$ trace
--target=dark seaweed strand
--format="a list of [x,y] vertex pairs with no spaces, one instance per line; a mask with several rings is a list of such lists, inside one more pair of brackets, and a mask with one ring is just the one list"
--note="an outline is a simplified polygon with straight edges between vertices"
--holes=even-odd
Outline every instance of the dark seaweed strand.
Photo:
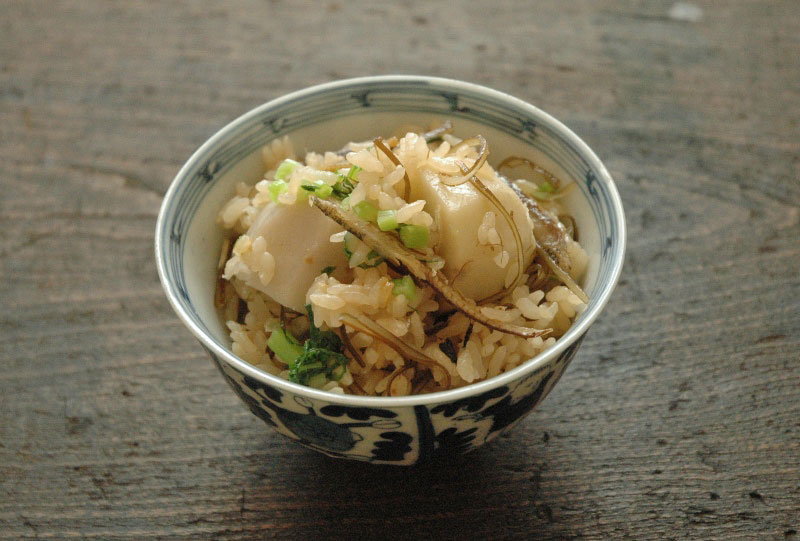
[[450,310],[448,311],[435,313],[432,317],[433,321],[425,331],[428,335],[437,333],[437,332],[446,327],[451,316],[458,312],[455,310]]
[[462,347],[466,347],[467,344],[470,338],[473,331],[473,328],[474,324],[470,323],[465,334],[465,336],[463,340]]
[[231,242],[231,238],[226,236],[223,240],[217,269],[217,280],[215,285],[214,304],[218,310],[223,310],[226,301],[225,296],[226,283],[230,283],[223,278],[224,270],[226,262],[230,257],[232,250],[233,243]]
[[439,344],[439,348],[453,363],[457,363],[457,354],[453,342],[448,338]]
[[[401,367],[395,370],[391,375],[384,392],[384,396],[391,396],[391,387],[396,378],[408,371],[408,370],[415,369],[416,366],[410,365],[408,366]],[[413,384],[412,389],[413,391]]]
[[344,345],[346,350],[351,354],[353,358],[362,368],[365,367],[365,363],[357,349],[353,346],[348,334],[344,326],[340,327],[340,336]]
[[238,299],[237,322],[240,324],[244,324],[246,315],[248,314],[248,304],[240,298]]
[[433,379],[431,372],[426,370],[427,371],[418,371],[414,378],[417,382],[412,385],[411,395],[419,394]]
[[225,292],[226,282],[222,276],[221,270],[218,274],[217,280],[215,285],[214,302],[215,308],[218,310],[223,310],[225,305]]
[[385,145],[381,137],[378,137],[374,139],[373,143],[377,149],[381,150],[394,165],[403,167],[404,173],[404,189],[403,198],[408,202],[410,195],[411,184],[410,183],[410,179],[403,165],[390,148]]

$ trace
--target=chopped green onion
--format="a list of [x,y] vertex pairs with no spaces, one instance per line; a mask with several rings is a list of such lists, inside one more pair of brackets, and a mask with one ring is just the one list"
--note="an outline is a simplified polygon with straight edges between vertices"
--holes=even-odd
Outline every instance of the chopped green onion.
[[541,191],[547,193],[552,193],[555,189],[555,188],[550,182],[546,181],[545,182],[539,185],[538,188]]
[[[323,199],[327,199],[333,193],[333,188],[327,184],[323,183],[317,187],[314,193],[319,197]],[[322,181],[317,181],[320,182]]]
[[353,210],[361,219],[372,222],[376,221],[378,214],[378,210],[376,206],[370,202],[365,200],[363,200],[353,206]]
[[399,234],[401,240],[406,247],[413,249],[423,249],[427,247],[430,240],[430,232],[427,226],[405,224],[400,229]]
[[355,186],[354,181],[357,182],[356,177],[361,168],[357,166],[352,166],[345,175],[338,173],[337,175],[339,179],[332,187],[332,193],[339,198],[345,198],[354,190]]
[[304,352],[303,348],[295,338],[289,333],[282,329],[276,329],[271,334],[267,342],[267,346],[274,352],[279,359],[291,367],[299,356]]
[[348,179],[339,175],[340,180],[335,183],[332,188],[333,192],[337,198],[344,198],[348,196],[352,192],[355,187],[352,182]]
[[342,200],[340,204],[343,209],[349,209],[350,198],[348,196],[343,199]]
[[351,180],[356,180],[357,173],[358,174],[362,169],[361,167],[354,165],[349,169],[349,170],[347,174],[346,175],[347,178]]
[[309,195],[314,192],[304,189],[302,185],[296,192],[296,203],[307,203]]
[[294,160],[290,159],[284,159],[278,167],[275,174],[275,180],[283,180],[293,172],[296,167],[302,165],[298,162]]
[[377,223],[381,231],[388,231],[398,229],[397,214],[395,210],[380,210],[377,214]]
[[321,272],[321,274],[326,274],[330,275],[335,271],[336,267],[334,266],[328,266],[324,268],[323,268]]
[[401,278],[393,280],[393,287],[392,294],[396,296],[399,295],[404,295],[408,302],[414,302],[417,298],[417,293],[416,286],[411,276],[406,275]]
[[386,260],[375,250],[370,250],[370,252],[368,253],[366,261],[360,264],[359,267],[365,269],[369,268],[376,267]]
[[343,249],[345,256],[349,261],[358,246],[358,238],[349,231],[345,233],[343,244]]
[[276,180],[268,184],[268,190],[270,198],[273,202],[278,203],[278,199],[280,195],[288,191],[288,185],[285,181],[281,180]]
[[322,180],[318,180],[311,184],[305,184],[301,185],[302,189],[308,192],[312,192],[318,197],[323,199],[327,199],[333,192],[333,188]]

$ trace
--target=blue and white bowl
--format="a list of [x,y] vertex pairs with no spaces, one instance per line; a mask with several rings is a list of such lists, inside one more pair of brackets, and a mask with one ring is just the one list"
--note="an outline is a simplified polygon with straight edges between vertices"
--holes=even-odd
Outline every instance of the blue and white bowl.
[[[312,87],[266,103],[226,125],[195,152],[174,179],[163,201],[156,228],[155,249],[159,275],[168,298],[181,320],[199,340],[236,393],[253,413],[283,435],[327,455],[385,464],[412,464],[438,455],[471,451],[512,427],[542,401],[562,375],[587,332],[609,299],[621,271],[625,245],[625,222],[620,198],[608,171],[588,146],[563,124],[538,108],[501,92],[455,80],[414,76],[386,76],[351,79]],[[233,192],[236,181],[257,182],[263,173],[259,148],[275,138],[290,134],[296,148],[321,151],[340,148],[348,141],[370,139],[408,124],[425,125],[451,118],[459,134],[483,134],[497,156],[517,155],[530,157],[563,179],[577,182],[566,201],[580,231],[580,242],[591,257],[584,286],[592,302],[555,346],[510,371],[490,379],[450,391],[406,397],[371,397],[338,395],[295,384],[262,371],[232,354],[228,335],[213,306],[216,266],[223,235],[215,222],[216,213]]]

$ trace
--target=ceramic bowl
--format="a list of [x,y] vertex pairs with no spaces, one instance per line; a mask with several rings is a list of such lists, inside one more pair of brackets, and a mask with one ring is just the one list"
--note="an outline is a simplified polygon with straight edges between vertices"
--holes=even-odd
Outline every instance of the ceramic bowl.
[[[177,174],[165,197],[158,217],[155,247],[159,275],[167,297],[180,318],[208,352],[225,379],[250,410],[278,432],[306,446],[331,456],[387,464],[412,464],[439,455],[471,451],[509,429],[540,403],[555,385],[608,300],[621,272],[625,243],[624,213],[615,185],[603,164],[583,141],[556,119],[530,104],[503,93],[469,83],[438,78],[411,76],[385,76],[345,80],[308,88],[268,102],[226,125],[196,151]],[[497,157],[512,155],[529,156],[563,179],[575,181],[578,189],[572,190],[567,202],[580,230],[580,241],[591,257],[584,286],[592,302],[555,346],[510,371],[490,379],[450,391],[405,397],[371,397],[338,395],[295,384],[262,371],[232,354],[228,335],[214,308],[215,273],[223,235],[215,223],[216,213],[233,192],[236,181],[257,182],[263,173],[259,149],[275,138],[290,134],[296,148],[321,151],[340,148],[348,141],[370,139],[379,134],[391,134],[404,125],[426,125],[449,118],[459,134],[483,134]]]

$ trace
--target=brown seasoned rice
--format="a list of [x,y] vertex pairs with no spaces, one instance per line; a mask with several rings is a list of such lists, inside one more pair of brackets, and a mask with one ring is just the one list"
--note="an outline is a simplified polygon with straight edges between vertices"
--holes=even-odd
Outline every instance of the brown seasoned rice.
[[[336,276],[321,272],[307,290],[306,301],[312,305],[316,327],[345,331],[359,358],[350,353],[347,371],[340,381],[328,381],[322,388],[330,392],[398,396],[440,390],[447,379],[452,389],[506,372],[551,347],[587,306],[566,286],[554,283],[545,289],[529,290],[525,280],[497,303],[481,307],[482,314],[493,319],[539,329],[553,328],[547,337],[524,338],[499,332],[454,311],[426,284],[417,282],[417,296],[412,303],[403,295],[393,295],[393,279],[398,274],[384,263],[371,268],[358,268],[369,257],[370,247],[360,245],[350,258],[351,268]],[[309,325],[307,318],[284,308],[263,291],[275,277],[276,257],[267,250],[264,237],[251,238],[247,233],[261,211],[272,203],[268,191],[280,161],[295,157],[295,149],[287,137],[270,142],[262,151],[265,169],[264,178],[253,186],[238,183],[233,196],[219,211],[218,222],[232,241],[232,251],[223,258],[220,310],[229,330],[234,354],[268,373],[288,378],[287,366],[271,354],[266,344],[272,331],[283,323],[295,337],[307,333]],[[357,183],[349,197],[350,206],[369,199],[379,210],[396,210],[397,222],[430,227],[432,247],[439,241],[440,232],[436,217],[427,212],[425,199],[407,201],[402,198],[405,172],[414,179],[462,174],[457,159],[469,165],[475,161],[474,149],[463,145],[455,155],[451,152],[459,140],[447,134],[441,144],[429,146],[421,136],[411,132],[400,138],[393,151],[404,166],[397,166],[370,144],[352,143],[347,154],[309,152],[287,182],[289,188],[277,198],[281,205],[301,204],[297,199],[304,179],[313,178],[334,183],[337,171],[355,166],[361,167]],[[505,274],[504,283],[516,272],[517,260],[508,247],[508,227],[494,211],[487,211],[476,225],[475,243],[491,251],[493,264]],[[407,359],[383,341],[343,324],[340,317],[344,312],[363,315],[434,360],[439,368],[431,371]],[[575,240],[567,244],[574,264],[570,275],[580,278],[588,258]],[[476,172],[480,178],[494,179],[495,172],[487,163]],[[564,212],[557,203],[551,201],[545,206],[554,216]],[[455,354],[455,363],[441,345],[447,341]],[[334,233],[329,241],[342,243],[343,233]],[[428,247],[427,255],[434,256],[434,251]]]

